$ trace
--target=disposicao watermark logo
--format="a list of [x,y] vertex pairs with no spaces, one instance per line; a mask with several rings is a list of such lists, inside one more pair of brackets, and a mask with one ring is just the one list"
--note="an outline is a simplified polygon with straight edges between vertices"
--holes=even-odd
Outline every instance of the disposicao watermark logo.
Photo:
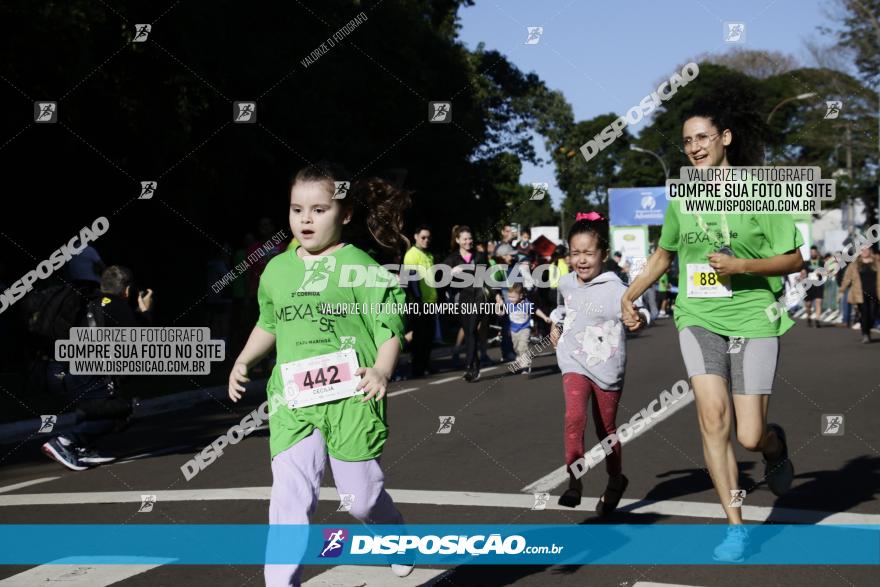
[[679,73],[674,73],[669,80],[661,83],[656,90],[643,98],[638,105],[634,106],[627,111],[626,115],[616,119],[592,139],[580,147],[581,151],[587,162],[613,143],[623,132],[628,125],[635,125],[651,113],[664,102],[672,98],[679,89],[695,79],[699,74],[698,63],[692,62],[685,65]]
[[92,223],[91,227],[84,227],[80,230],[79,235],[74,237],[51,254],[48,260],[41,261],[35,269],[30,271],[14,283],[0,295],[0,314],[33,289],[36,279],[47,279],[67,262],[71,260],[72,256],[81,253],[92,242],[102,235],[106,233],[109,227],[109,220],[105,217],[99,217]]
[[544,31],[544,27],[540,26],[536,26],[534,27],[527,27],[527,38],[524,44],[531,45],[535,45],[539,43],[542,35]]
[[[615,433],[611,433],[582,457],[570,465],[570,471],[576,478],[580,478],[590,469],[595,467],[605,459],[606,455],[611,454],[614,446],[619,443],[623,445],[639,436],[680,409],[694,401],[693,391],[685,380],[680,380],[671,387],[671,393],[665,390],[660,393],[659,399],[654,399],[644,408],[632,416],[629,421],[621,424]],[[659,409],[654,409],[659,403]]]
[[319,558],[335,558],[340,556],[344,549],[344,545],[345,541],[348,537],[348,532],[344,529],[324,529],[324,543]]
[[434,535],[421,536],[415,535],[356,535],[352,536],[351,554],[372,554],[377,555],[404,554],[411,550],[416,550],[419,554],[430,555],[436,554],[445,555],[455,554],[476,556],[493,554],[506,555],[531,554],[533,549],[545,549],[550,553],[556,554],[562,551],[563,546],[527,546],[526,539],[520,535],[512,535],[502,538],[501,534],[488,535],[446,535],[442,536]]
[[880,224],[875,224],[867,229],[865,235],[856,234],[850,244],[844,247],[842,251],[833,253],[832,258],[825,262],[823,266],[816,269],[814,277],[810,277],[798,283],[787,293],[765,308],[765,313],[768,319],[772,322],[779,320],[787,311],[786,303],[792,304],[797,301],[805,299],[807,290],[815,286],[824,286],[829,277],[833,277],[859,256],[863,249],[871,246],[880,240]]

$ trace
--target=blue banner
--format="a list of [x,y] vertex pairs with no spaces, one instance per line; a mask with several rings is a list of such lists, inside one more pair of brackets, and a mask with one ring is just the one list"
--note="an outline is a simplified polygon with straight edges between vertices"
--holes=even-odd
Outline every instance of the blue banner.
[[668,201],[665,196],[665,186],[653,187],[613,188],[609,189],[609,205],[610,225],[619,226],[662,225]]
[[[713,557],[713,549],[725,539],[727,525],[591,525],[341,525],[337,526],[199,525],[135,524],[113,525],[5,525],[0,526],[0,564],[224,564],[304,563],[321,565],[406,563],[452,565],[562,564],[579,565],[693,565],[720,564]],[[750,545],[741,564],[822,565],[880,565],[880,525],[752,525],[748,527]]]

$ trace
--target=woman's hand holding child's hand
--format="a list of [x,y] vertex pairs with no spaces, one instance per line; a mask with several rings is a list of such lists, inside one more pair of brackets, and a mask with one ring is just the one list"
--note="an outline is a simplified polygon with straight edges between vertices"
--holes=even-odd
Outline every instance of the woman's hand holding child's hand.
[[621,319],[625,327],[630,331],[635,331],[641,328],[644,319],[635,307],[635,303],[625,298],[621,298]]
[[381,400],[385,395],[389,377],[373,367],[361,367],[354,373],[362,378],[357,388],[359,390],[364,390],[367,394],[363,397],[362,402],[367,402],[375,396],[376,400]]

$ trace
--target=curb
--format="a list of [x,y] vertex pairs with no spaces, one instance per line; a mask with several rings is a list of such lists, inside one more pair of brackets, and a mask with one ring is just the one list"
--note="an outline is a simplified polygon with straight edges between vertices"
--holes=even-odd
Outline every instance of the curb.
[[[228,385],[224,385],[194,390],[180,392],[158,397],[135,401],[131,418],[135,420],[160,414],[184,410],[201,403],[212,401],[223,401],[227,396]],[[0,425],[0,444],[20,443],[41,436],[48,438],[71,429],[75,423],[75,413],[65,413],[57,416],[57,421],[51,432],[43,433],[36,432],[41,427],[41,419],[37,418],[8,423]],[[249,391],[253,388],[265,389],[267,379],[253,380],[246,386]]]

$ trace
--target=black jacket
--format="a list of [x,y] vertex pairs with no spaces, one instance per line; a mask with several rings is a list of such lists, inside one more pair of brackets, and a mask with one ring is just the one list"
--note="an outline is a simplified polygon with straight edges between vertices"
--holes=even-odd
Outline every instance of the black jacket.
[[452,286],[461,279],[453,274],[452,283],[448,289],[450,297],[454,297],[455,293],[460,293],[458,302],[479,302],[490,301],[483,289],[492,287],[486,281],[490,267],[487,255],[482,252],[474,252],[470,263],[468,263],[461,257],[460,253],[457,249],[445,259],[444,263],[452,268],[463,266],[465,267],[464,272],[473,276],[477,271],[477,267],[483,267],[486,269],[480,272],[483,283],[470,287],[465,287],[461,288]]
[[[132,310],[128,300],[116,295],[102,293],[90,300],[88,307],[95,315],[96,326],[103,327],[136,327],[153,326],[152,312],[136,312]],[[82,326],[89,326],[88,318],[85,318]]]

